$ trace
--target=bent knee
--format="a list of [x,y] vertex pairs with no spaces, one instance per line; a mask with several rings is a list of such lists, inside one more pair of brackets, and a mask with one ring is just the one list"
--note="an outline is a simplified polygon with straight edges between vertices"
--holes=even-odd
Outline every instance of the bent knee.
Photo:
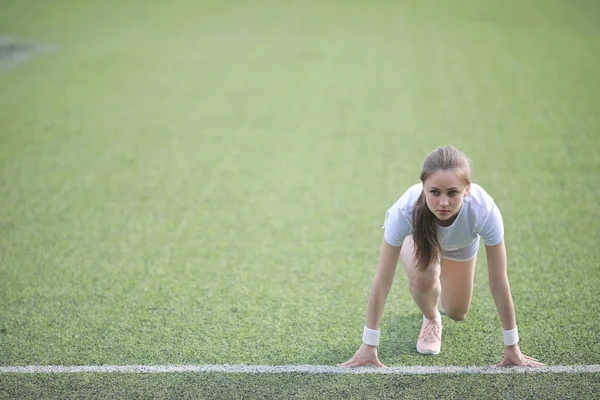
[[431,290],[439,284],[439,280],[435,277],[424,275],[419,276],[414,276],[410,281],[410,286],[415,290],[422,292],[426,292]]
[[446,315],[453,320],[458,321],[462,321],[466,319],[467,313],[466,311],[458,310],[455,311],[453,310],[449,311],[446,311]]

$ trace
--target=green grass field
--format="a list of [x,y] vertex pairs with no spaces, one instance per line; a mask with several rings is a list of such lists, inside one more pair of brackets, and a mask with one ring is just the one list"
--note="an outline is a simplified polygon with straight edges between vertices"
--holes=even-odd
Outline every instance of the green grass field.
[[[1,1],[0,37],[52,45],[56,49],[0,70],[0,366],[41,365],[162,365],[167,364],[334,365],[348,359],[359,347],[371,282],[375,272],[385,212],[410,184],[417,183],[422,159],[439,144],[454,144],[473,160],[475,181],[491,194],[503,212],[511,285],[523,352],[551,366],[600,364],[600,228],[600,3],[593,1],[254,1]],[[201,374],[0,374],[0,398],[192,398],[318,398],[600,398],[600,374],[427,376],[264,374]],[[414,349],[422,318],[410,296],[405,275],[398,269],[382,322],[381,362],[389,366],[486,366],[501,362],[503,350],[500,321],[488,288],[484,250],[481,245],[471,311],[463,323],[444,318],[444,343],[439,356],[423,357]]]

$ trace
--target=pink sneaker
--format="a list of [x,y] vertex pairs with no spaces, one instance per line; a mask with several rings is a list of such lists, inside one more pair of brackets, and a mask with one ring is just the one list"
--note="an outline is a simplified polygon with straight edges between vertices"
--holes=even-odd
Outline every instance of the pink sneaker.
[[417,343],[417,351],[422,354],[439,354],[441,347],[442,325],[440,321],[439,322],[428,320],[424,320]]

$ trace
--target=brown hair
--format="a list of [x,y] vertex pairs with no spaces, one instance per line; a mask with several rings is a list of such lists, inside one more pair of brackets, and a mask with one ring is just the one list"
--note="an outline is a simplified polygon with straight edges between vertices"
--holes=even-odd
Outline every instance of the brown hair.
[[[425,270],[428,266],[439,262],[441,253],[441,247],[437,237],[436,218],[427,205],[425,195],[425,189],[424,189],[416,203],[413,213],[413,225],[414,255],[417,269]],[[462,152],[451,146],[443,146],[436,149],[425,158],[420,175],[421,182],[424,184],[431,174],[439,170],[454,170],[464,179],[466,184],[471,184],[471,162]]]

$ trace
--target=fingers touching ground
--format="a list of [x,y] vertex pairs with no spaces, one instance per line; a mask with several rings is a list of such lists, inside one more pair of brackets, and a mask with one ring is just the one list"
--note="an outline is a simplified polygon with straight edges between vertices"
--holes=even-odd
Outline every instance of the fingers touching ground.
[[367,359],[359,357],[354,356],[349,360],[347,362],[336,365],[339,367],[346,368],[350,368],[363,366],[374,365],[380,368],[386,367],[376,358],[374,359]]
[[353,356],[351,359],[343,363],[337,364],[338,367],[349,367],[349,366],[354,364],[356,360],[356,356]]
[[339,367],[346,368],[351,368],[365,366],[374,365],[378,367],[378,368],[382,368],[386,367],[381,362],[377,361],[370,362],[366,362],[358,360],[354,360],[356,361],[349,361],[345,363],[336,365]]
[[532,367],[540,367],[545,365],[546,364],[542,363],[537,360],[533,359],[528,359],[525,365]]
[[508,360],[504,360],[500,363],[495,366],[500,367],[508,367],[512,366],[529,367],[538,367],[545,366],[545,364],[540,362],[537,360],[533,358],[526,356],[522,356],[522,358],[517,362],[512,361]]
[[522,364],[520,364],[524,366],[535,367],[543,366],[546,365],[533,358],[525,355],[522,355],[521,360],[522,360]]

